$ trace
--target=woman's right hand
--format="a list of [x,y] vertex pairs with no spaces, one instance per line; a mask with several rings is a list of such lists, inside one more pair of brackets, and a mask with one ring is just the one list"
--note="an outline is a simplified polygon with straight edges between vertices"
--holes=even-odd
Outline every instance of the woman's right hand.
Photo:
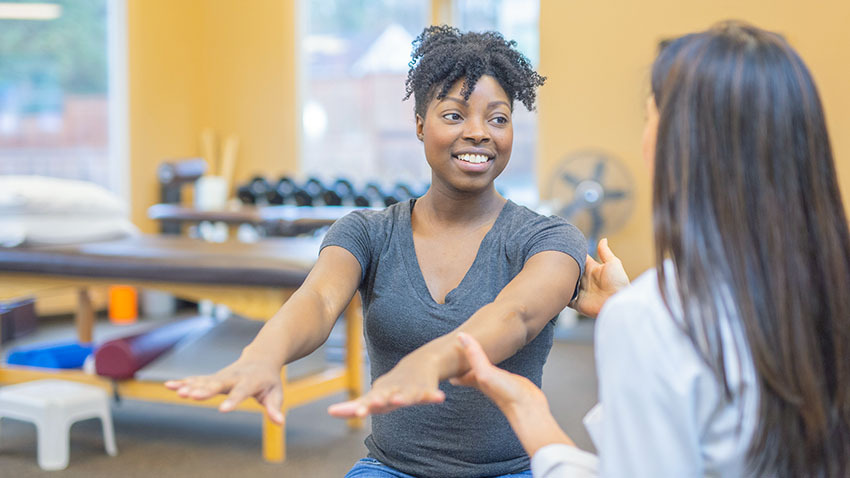
[[569,306],[582,314],[593,318],[597,316],[607,299],[623,288],[629,285],[629,279],[619,258],[615,256],[608,246],[607,237],[599,241],[597,250],[601,263],[595,261],[591,256],[587,256],[586,261],[585,272],[581,279],[579,292],[577,297]]
[[273,422],[282,425],[285,417],[281,411],[283,396],[280,368],[264,361],[240,358],[239,360],[211,375],[189,377],[165,382],[166,387],[177,392],[180,397],[198,400],[204,400],[219,394],[227,394],[227,398],[219,406],[220,412],[228,412],[234,410],[239,403],[250,397],[255,398],[266,410],[268,416]]

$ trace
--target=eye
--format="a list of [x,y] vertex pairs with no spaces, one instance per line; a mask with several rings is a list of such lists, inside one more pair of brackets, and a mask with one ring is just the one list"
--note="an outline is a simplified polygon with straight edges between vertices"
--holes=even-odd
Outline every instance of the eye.
[[499,116],[495,117],[491,119],[491,121],[499,125],[505,125],[509,123],[509,119],[505,116]]
[[455,112],[450,112],[452,113],[447,113],[443,115],[443,119],[444,118],[451,121],[461,121],[462,119],[461,115],[460,114]]

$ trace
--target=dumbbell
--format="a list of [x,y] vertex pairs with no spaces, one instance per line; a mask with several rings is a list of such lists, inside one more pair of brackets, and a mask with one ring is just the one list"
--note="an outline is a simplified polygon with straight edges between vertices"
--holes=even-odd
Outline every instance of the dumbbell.
[[276,205],[281,205],[291,201],[295,191],[297,188],[292,180],[286,176],[279,177],[279,179],[275,187],[269,191],[267,197],[269,204]]
[[411,187],[404,183],[397,183],[394,189],[392,195],[400,201],[404,201],[418,196],[413,192]]
[[264,177],[256,176],[246,184],[237,188],[237,196],[243,204],[249,204],[253,205],[259,202],[265,202],[270,186]]
[[252,205],[256,204],[256,198],[251,189],[250,185],[246,184],[238,187],[237,192],[237,196],[240,201],[244,204]]
[[331,206],[336,206],[343,205],[343,203],[354,203],[354,188],[350,181],[343,179],[337,179],[330,188],[325,191],[322,196],[326,205]]
[[302,187],[303,190],[312,197],[314,201],[321,198],[323,194],[327,189],[324,185],[319,179],[315,177],[311,177],[306,180]]
[[255,203],[265,202],[269,192],[273,188],[270,184],[264,177],[260,176],[256,176],[249,182],[249,187],[251,192],[255,198]]
[[398,198],[393,194],[386,193],[375,183],[368,183],[364,189],[364,196],[369,199],[372,206],[381,207],[386,207],[399,202]]
[[354,187],[350,181],[346,179],[338,178],[333,184],[331,188],[333,190],[339,195],[341,199],[346,200],[352,199],[354,197],[355,193]]

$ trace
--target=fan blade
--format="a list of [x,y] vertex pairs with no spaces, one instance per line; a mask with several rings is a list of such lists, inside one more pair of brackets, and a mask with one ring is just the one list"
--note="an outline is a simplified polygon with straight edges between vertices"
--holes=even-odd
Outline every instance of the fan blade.
[[561,173],[561,178],[570,183],[571,185],[576,186],[581,182],[580,179],[579,179],[572,175],[568,173]]
[[598,208],[593,208],[589,211],[592,218],[592,222],[591,231],[588,238],[592,238],[595,241],[599,236],[603,228],[604,221]]
[[628,197],[628,192],[620,190],[621,191],[605,191],[605,200],[619,200],[624,199]]
[[599,161],[594,168],[593,179],[598,182],[601,182],[601,179],[604,172],[605,166],[605,162],[603,161]]
[[558,215],[563,218],[568,220],[584,205],[584,201],[581,199],[576,199],[570,204],[565,207],[559,211]]

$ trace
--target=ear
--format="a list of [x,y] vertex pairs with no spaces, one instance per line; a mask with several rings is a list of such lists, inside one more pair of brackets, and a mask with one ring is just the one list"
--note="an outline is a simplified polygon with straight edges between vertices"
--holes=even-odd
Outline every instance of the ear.
[[424,119],[418,114],[416,114],[416,132],[417,136],[420,141],[424,141]]

